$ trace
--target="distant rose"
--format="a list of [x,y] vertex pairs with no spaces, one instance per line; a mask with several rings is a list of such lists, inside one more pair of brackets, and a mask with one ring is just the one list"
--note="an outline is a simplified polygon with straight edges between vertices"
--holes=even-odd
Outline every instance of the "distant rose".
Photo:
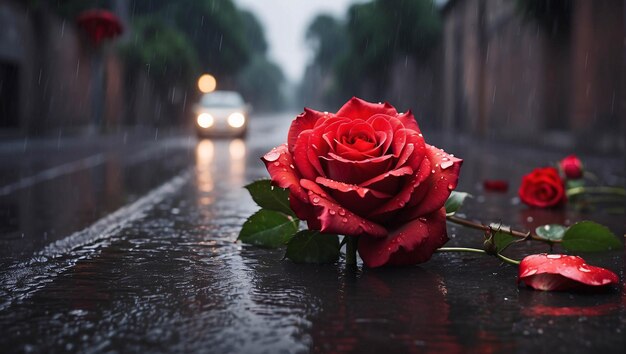
[[609,270],[599,267],[587,265],[582,257],[556,254],[538,254],[529,256],[522,260],[519,266],[519,272],[518,283],[523,282],[528,286],[538,290],[549,291],[558,291],[591,288],[607,286],[611,284],[616,284],[620,281],[616,274]]
[[564,184],[558,173],[557,169],[552,167],[538,168],[523,177],[521,185],[518,192],[521,200],[528,205],[543,208],[556,206],[564,202],[566,199]]
[[446,221],[444,205],[452,190],[456,187],[462,160],[426,143],[411,112],[399,113],[389,104],[373,104],[354,97],[336,113],[325,113],[307,109],[292,122],[288,136],[288,142],[267,153],[263,158],[274,184],[290,190],[290,204],[297,216],[307,222],[309,229],[349,236],[360,236],[358,252],[368,267],[414,264],[427,261],[435,250],[447,242]]
[[560,167],[567,179],[580,179],[583,175],[583,166],[581,160],[575,155],[569,155],[561,160],[559,163]]

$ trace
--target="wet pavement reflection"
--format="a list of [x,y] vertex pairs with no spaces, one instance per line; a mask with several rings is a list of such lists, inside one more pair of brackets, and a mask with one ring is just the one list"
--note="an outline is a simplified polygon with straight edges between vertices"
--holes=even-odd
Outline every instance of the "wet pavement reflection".
[[[256,208],[242,185],[267,175],[258,157],[271,147],[283,142],[290,114],[256,121],[248,139],[203,139],[188,145],[186,136],[179,139],[179,147],[132,164],[123,151],[95,167],[72,173],[23,189],[0,200],[40,205],[3,231],[2,260],[0,318],[0,346],[8,352],[196,352],[229,353],[328,352],[486,353],[507,352],[575,352],[584,351],[621,352],[626,342],[626,288],[595,294],[544,293],[516,287],[517,269],[491,258],[464,254],[436,254],[428,264],[407,268],[345,270],[341,265],[298,265],[282,259],[282,251],[261,249],[235,242],[242,223]],[[590,213],[531,210],[519,204],[514,187],[531,167],[558,159],[560,154],[508,147],[447,145],[445,137],[434,137],[436,145],[465,158],[460,188],[476,195],[463,210],[467,217],[502,222],[525,229],[540,223],[556,222],[571,223],[585,218],[605,223],[620,235],[625,232],[624,218],[601,211]],[[131,211],[111,220],[113,226],[98,237],[86,237],[49,257],[40,254],[52,240],[37,237],[44,230],[55,230],[57,240],[130,203]],[[623,184],[624,173],[614,159],[591,156],[588,168],[598,168],[601,175]],[[624,278],[624,253],[585,256],[590,263],[608,267]],[[481,234],[449,225],[450,245],[481,246]],[[487,193],[480,187],[485,178],[506,178],[511,186],[507,193]],[[510,256],[544,250],[540,246],[527,244]],[[24,231],[24,243],[11,240]],[[81,212],[92,216],[81,220]]]

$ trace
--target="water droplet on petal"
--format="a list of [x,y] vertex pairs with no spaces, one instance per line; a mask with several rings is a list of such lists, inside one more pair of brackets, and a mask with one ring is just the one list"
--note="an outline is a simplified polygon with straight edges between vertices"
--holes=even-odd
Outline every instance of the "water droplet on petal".
[[578,269],[579,271],[587,273],[592,271],[591,270],[587,268],[583,267],[585,266],[580,266]]
[[268,161],[271,162],[278,160],[279,156],[280,158],[280,153],[276,151],[273,150],[269,152],[263,157]]
[[343,218],[342,221],[343,222],[345,223],[349,220],[347,218]]
[[336,211],[332,209],[330,211],[329,209],[329,213],[332,215],[335,215],[336,213]]
[[317,203],[319,203],[320,199],[319,197],[314,197],[312,200],[312,202],[316,204]]
[[441,163],[441,169],[446,169],[450,167],[454,164],[452,161],[446,161]]
[[346,213],[344,209],[339,209],[339,215],[344,216]]
[[431,173],[434,174],[435,172],[434,168],[432,171],[431,169]]
[[280,166],[280,162],[279,161],[275,161],[277,162],[274,162],[275,167],[276,166]]

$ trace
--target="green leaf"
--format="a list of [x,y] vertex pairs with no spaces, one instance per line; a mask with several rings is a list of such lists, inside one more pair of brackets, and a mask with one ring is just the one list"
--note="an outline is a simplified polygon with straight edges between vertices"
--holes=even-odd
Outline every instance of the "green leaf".
[[311,230],[305,230],[297,233],[289,242],[287,246],[286,257],[297,263],[331,263],[339,260],[340,250],[340,243],[337,235],[333,234],[326,234]]
[[285,245],[289,240],[298,230],[299,221],[288,216],[282,213],[265,209],[261,209],[250,217],[243,225],[238,238],[242,242],[268,248],[277,248]]
[[567,229],[565,226],[558,224],[547,224],[539,226],[535,229],[535,234],[540,238],[549,241],[555,242],[559,242],[562,240]]
[[255,202],[261,207],[265,209],[281,212],[295,217],[295,213],[291,210],[289,202],[289,190],[277,187],[271,185],[271,181],[268,179],[264,179],[256,181],[245,186],[245,187],[249,192]]
[[622,249],[623,245],[617,237],[606,227],[600,224],[590,221],[581,221],[571,226],[565,231],[562,242],[562,246],[567,250],[572,251],[592,252]]
[[455,214],[457,210],[461,207],[464,201],[468,197],[472,197],[472,195],[468,193],[464,192],[452,191],[450,195],[445,204],[445,206],[447,217]]
[[516,237],[511,235],[511,234],[499,231],[496,231],[493,237],[494,239],[496,250],[497,253],[501,253],[510,245],[518,240]]

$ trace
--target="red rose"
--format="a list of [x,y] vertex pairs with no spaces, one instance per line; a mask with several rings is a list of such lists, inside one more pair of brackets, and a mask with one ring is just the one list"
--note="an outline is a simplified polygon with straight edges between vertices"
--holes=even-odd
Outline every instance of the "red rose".
[[569,155],[561,160],[558,164],[565,175],[567,179],[580,179],[583,175],[583,168],[581,160],[575,155]]
[[358,251],[366,266],[376,267],[388,264],[400,265],[421,263],[428,260],[434,251],[447,241],[444,203],[456,186],[462,161],[426,143],[412,114],[408,112],[400,114],[390,104],[374,104],[353,97],[335,114],[318,112],[308,108],[291,123],[287,143],[275,148],[263,157],[274,184],[290,190],[290,206],[299,218],[307,221],[309,229],[349,236],[360,236]]
[[556,168],[550,167],[538,168],[523,177],[521,185],[518,192],[521,200],[528,205],[543,208],[555,206],[565,201],[565,192],[563,182],[560,177]]
[[525,257],[520,264],[518,282],[523,282],[528,286],[538,290],[551,291],[557,291],[598,287],[619,283],[619,279],[616,274],[609,270],[603,268],[587,265],[581,257],[556,254],[538,254]]

